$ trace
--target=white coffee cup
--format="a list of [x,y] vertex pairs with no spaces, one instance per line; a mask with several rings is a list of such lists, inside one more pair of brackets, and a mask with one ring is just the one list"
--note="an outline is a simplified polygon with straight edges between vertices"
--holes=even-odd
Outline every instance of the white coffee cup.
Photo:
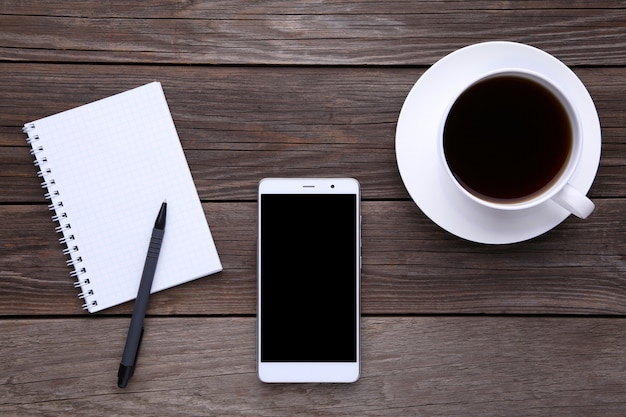
[[[457,188],[470,199],[484,206],[500,210],[522,210],[552,201],[580,218],[587,218],[595,208],[594,203],[583,193],[571,185],[570,181],[579,163],[583,146],[582,125],[574,100],[555,83],[543,75],[526,69],[508,68],[481,74],[453,95],[440,121],[438,136],[439,153],[446,171]],[[559,163],[548,162],[535,166],[530,166],[558,154],[556,151],[543,151],[551,146],[552,136],[562,138],[569,137],[569,147],[560,146]],[[519,99],[516,94],[507,95],[510,90],[535,101],[529,106],[510,105],[514,110],[508,110],[508,105]],[[535,118],[539,127],[543,121],[547,126],[536,134],[522,133],[535,122]],[[537,116],[507,127],[507,121],[521,119],[527,110]],[[495,129],[475,127],[491,123],[500,127],[502,134],[492,133]],[[552,121],[561,118],[563,123],[559,126],[553,125]],[[465,121],[459,116],[464,110],[468,117]],[[517,151],[525,146],[536,151]],[[562,134],[549,135],[550,128]],[[526,178],[538,176],[526,185]],[[559,129],[563,124],[567,123],[567,129]],[[503,100],[501,105],[494,105],[498,100]],[[542,186],[530,187],[531,182]],[[501,144],[507,144],[500,152]],[[516,197],[508,197],[510,191]],[[546,100],[539,99],[545,94]]]

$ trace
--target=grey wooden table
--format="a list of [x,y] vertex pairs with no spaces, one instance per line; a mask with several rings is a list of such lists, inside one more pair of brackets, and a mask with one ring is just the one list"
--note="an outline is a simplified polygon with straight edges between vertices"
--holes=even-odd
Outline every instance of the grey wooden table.
[[[5,415],[221,415],[626,416],[626,1],[293,1],[107,1],[6,1],[0,5],[0,363],[0,414]],[[438,228],[413,204],[398,174],[394,145],[398,113],[411,87],[430,65],[461,46],[488,40],[512,40],[542,48],[567,64],[584,82],[596,103],[602,127],[602,157],[597,177],[590,191],[598,209],[587,221],[570,218],[548,233],[520,244],[493,246],[466,242]],[[132,307],[132,302],[90,316],[81,310],[21,128],[21,124],[155,80],[162,82],[225,271],[152,296],[138,371],[125,391],[116,387],[116,374]],[[361,181],[363,198],[362,378],[352,385],[264,385],[257,380],[255,367],[256,251],[256,190],[259,179],[270,176],[352,176]]]

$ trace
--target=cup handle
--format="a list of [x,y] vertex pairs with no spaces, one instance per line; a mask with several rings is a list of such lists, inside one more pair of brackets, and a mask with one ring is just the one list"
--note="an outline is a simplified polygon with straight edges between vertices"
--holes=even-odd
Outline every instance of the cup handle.
[[555,195],[552,200],[581,219],[585,219],[593,212],[595,205],[592,201],[569,184],[566,184],[564,188]]

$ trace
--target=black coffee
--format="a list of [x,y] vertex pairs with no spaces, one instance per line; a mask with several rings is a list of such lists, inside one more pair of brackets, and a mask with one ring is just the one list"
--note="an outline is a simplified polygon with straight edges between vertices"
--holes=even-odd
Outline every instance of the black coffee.
[[540,193],[554,182],[567,163],[572,147],[572,130],[566,110],[553,93],[537,83],[524,78],[506,75],[486,79],[475,84],[462,93],[452,107],[445,124],[443,136],[444,151],[450,169],[458,182],[474,195],[497,202],[514,202],[526,200]]

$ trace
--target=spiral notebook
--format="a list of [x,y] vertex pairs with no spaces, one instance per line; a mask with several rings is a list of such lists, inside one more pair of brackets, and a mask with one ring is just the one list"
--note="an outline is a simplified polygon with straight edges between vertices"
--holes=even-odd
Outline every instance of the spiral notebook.
[[167,224],[151,292],[160,291],[222,270],[222,266],[184,153],[160,83],[152,83],[66,111],[25,124],[24,129],[46,193],[62,244],[82,299],[84,308],[93,313],[130,300],[136,297],[155,218],[164,199],[168,201]]

